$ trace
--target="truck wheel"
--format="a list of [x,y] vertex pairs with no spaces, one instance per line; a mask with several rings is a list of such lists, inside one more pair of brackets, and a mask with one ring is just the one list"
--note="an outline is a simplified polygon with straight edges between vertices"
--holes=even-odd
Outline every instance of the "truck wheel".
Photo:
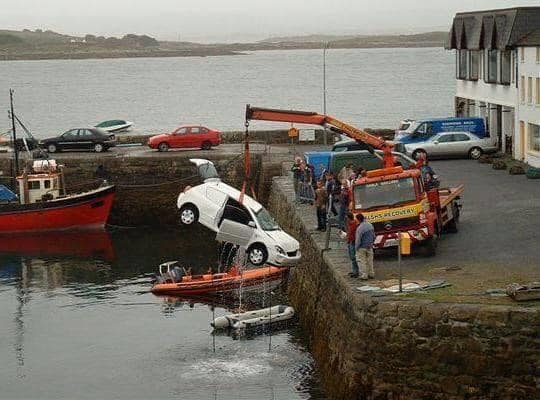
[[211,143],[212,142],[206,141],[202,143],[201,149],[204,150],[210,150],[212,146]]
[[481,148],[478,147],[474,147],[470,149],[469,154],[469,158],[476,160],[480,158],[482,156],[483,152]]
[[197,207],[192,204],[185,204],[180,210],[180,221],[181,225],[185,225],[186,226],[192,225],[196,222],[198,221],[199,213]]
[[426,257],[432,257],[436,255],[437,245],[437,240],[436,236],[432,236],[431,238],[427,239],[422,243],[423,251],[423,255]]
[[250,263],[256,266],[258,266],[262,265],[266,262],[268,257],[268,253],[264,245],[257,243],[256,243],[249,248],[247,254],[248,252],[248,259]]
[[161,152],[167,152],[169,149],[169,147],[168,143],[164,142],[163,142],[158,145],[158,151]]
[[427,154],[425,150],[421,149],[417,149],[412,153],[412,157],[414,160],[418,160],[420,155],[423,155],[425,160],[427,160]]
[[460,213],[459,209],[460,208],[453,204],[452,208],[453,216],[452,220],[447,223],[446,227],[446,231],[450,233],[456,233],[458,232],[459,222],[459,213]]

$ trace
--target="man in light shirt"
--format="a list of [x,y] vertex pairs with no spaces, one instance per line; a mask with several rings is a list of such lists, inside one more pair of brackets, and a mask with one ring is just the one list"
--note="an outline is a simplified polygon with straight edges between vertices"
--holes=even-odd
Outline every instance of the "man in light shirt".
[[356,258],[360,271],[360,279],[365,280],[374,278],[375,273],[373,263],[373,247],[375,239],[375,234],[373,225],[365,220],[363,214],[357,214],[357,219],[360,224],[356,230],[355,246],[356,252]]

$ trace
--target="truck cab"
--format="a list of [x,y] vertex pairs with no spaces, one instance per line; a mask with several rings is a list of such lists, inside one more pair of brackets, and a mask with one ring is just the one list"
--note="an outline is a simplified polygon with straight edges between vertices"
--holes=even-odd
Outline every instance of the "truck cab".
[[423,241],[431,236],[434,230],[433,221],[429,222],[427,214],[430,209],[427,193],[424,188],[421,174],[419,169],[405,170],[401,167],[390,168],[368,171],[365,177],[357,180],[352,188],[354,213],[363,213],[366,220],[373,224],[376,233],[375,248],[389,247],[397,245],[398,232],[408,232],[413,242]]

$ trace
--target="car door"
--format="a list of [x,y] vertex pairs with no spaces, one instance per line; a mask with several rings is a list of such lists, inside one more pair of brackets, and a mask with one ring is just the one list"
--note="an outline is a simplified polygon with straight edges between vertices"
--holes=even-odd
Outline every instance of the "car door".
[[95,142],[97,138],[91,130],[87,129],[79,129],[77,144],[76,145],[78,149],[83,150],[89,150],[93,149],[94,145],[94,141]]
[[186,139],[187,146],[185,147],[201,147],[202,139],[201,141],[200,127],[196,126],[191,126],[193,127],[189,127],[189,128]]
[[76,149],[77,144],[79,137],[79,129],[73,129],[68,131],[61,135],[59,139],[58,144],[59,148],[63,150],[71,150]]
[[433,138],[433,140],[429,141],[429,144],[426,149],[428,155],[431,155],[439,157],[441,156],[445,156],[451,153],[451,143],[453,142],[453,138],[454,134],[448,134],[442,134]]
[[174,131],[170,138],[170,147],[177,148],[183,148],[188,147],[186,142],[187,138],[188,128],[186,127],[180,127]]
[[202,204],[200,208],[200,218],[202,223],[206,222],[206,226],[212,226],[216,230],[223,214],[228,198],[227,194],[224,193],[216,187],[212,185],[213,186],[207,186],[206,191],[206,197],[207,201]]
[[463,156],[467,155],[471,147],[471,140],[468,134],[462,133],[454,134],[454,140],[451,145],[452,155],[456,155]]

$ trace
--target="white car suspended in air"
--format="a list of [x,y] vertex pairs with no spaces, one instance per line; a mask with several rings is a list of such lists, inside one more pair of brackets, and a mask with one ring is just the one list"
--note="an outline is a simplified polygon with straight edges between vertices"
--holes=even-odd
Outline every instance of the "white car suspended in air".
[[252,264],[258,266],[266,263],[279,266],[288,266],[296,264],[300,259],[301,255],[298,241],[282,230],[263,206],[248,195],[244,195],[242,203],[239,202],[240,196],[240,191],[222,182],[212,162],[205,159],[190,159],[197,167],[200,176],[205,182],[193,187],[188,186],[178,195],[177,205],[180,212],[180,222],[184,225],[191,225],[197,222],[218,233],[225,219],[228,226],[235,225],[241,230],[252,229],[252,233],[246,245],[248,261]]

